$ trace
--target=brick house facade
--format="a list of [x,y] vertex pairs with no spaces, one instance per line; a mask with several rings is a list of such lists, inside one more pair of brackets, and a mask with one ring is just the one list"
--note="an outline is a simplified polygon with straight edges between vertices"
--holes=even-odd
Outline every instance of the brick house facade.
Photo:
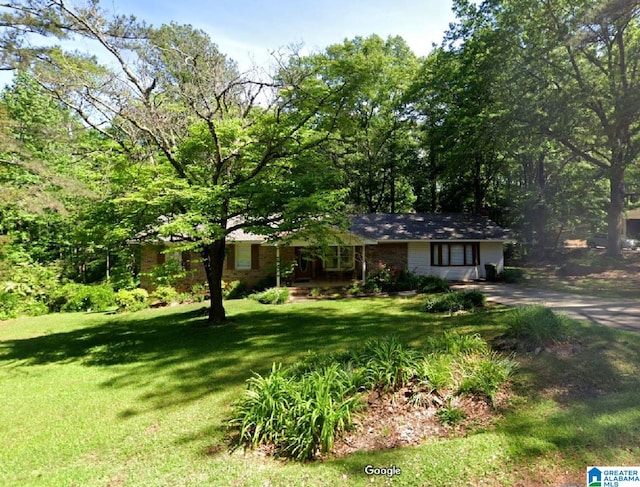
[[[279,261],[283,285],[298,282],[345,282],[364,279],[368,269],[372,269],[380,262],[423,275],[438,275],[450,280],[472,280],[485,277],[484,264],[495,264],[499,273],[504,267],[503,243],[510,239],[509,232],[483,216],[465,215],[406,214],[365,214],[354,216],[348,233],[336,238],[337,243],[321,250],[301,241],[278,247],[258,236],[240,231],[229,235],[222,279],[228,282],[239,280],[249,288],[269,278],[274,285]],[[178,261],[188,274],[177,286],[180,290],[190,289],[193,284],[207,282],[200,256],[193,252],[172,252],[170,243],[157,242],[141,245],[141,286],[150,289],[152,284],[147,277],[154,267],[171,259]]]

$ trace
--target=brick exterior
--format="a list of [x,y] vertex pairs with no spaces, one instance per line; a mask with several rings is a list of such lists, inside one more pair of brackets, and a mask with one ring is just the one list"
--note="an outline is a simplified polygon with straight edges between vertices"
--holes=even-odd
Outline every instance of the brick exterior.
[[370,245],[366,246],[366,253],[367,269],[373,269],[380,261],[393,267],[397,267],[401,269],[406,269],[408,266],[408,243],[381,243],[377,245]]
[[[227,262],[234,257],[233,244],[229,244],[226,258],[223,267],[223,281],[230,281],[240,280],[250,288],[254,286],[262,279],[276,274],[276,247],[256,245],[253,250],[252,269],[238,270],[234,268],[233,262]],[[142,245],[140,266],[141,274],[141,287],[150,290],[154,289],[147,276],[157,264],[162,264],[167,254],[163,254],[165,247],[161,245]],[[196,283],[206,283],[206,277],[200,255],[193,252],[183,252],[182,257],[183,266],[189,271],[187,277],[179,282],[176,287],[181,291],[189,290]],[[280,257],[282,269],[288,268],[295,259],[293,248],[281,248]]]

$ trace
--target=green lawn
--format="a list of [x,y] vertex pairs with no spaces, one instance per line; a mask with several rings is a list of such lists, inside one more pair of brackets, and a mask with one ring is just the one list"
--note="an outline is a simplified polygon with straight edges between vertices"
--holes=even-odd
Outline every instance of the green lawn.
[[[567,357],[549,353],[516,356],[522,367],[513,384],[517,395],[494,427],[476,431],[465,438],[434,439],[419,447],[362,453],[345,458],[302,464],[275,460],[256,453],[228,450],[226,425],[233,401],[240,396],[252,371],[267,373],[273,361],[291,363],[307,351],[333,351],[356,346],[368,338],[395,335],[407,344],[419,347],[428,336],[452,329],[492,339],[503,332],[502,321],[509,309],[497,306],[478,313],[453,317],[428,315],[420,312],[420,298],[378,298],[299,303],[268,307],[249,300],[227,302],[230,324],[219,328],[202,328],[201,305],[189,305],[122,315],[88,314],[62,314],[0,322],[0,486],[81,486],[282,485],[371,485],[371,479],[362,472],[366,465],[400,467],[403,473],[391,481],[396,485],[479,485],[527,485],[529,480],[559,479],[583,485],[587,465],[640,464],[640,336],[584,324],[577,331],[581,348]],[[386,485],[388,478],[374,478],[373,485]]]

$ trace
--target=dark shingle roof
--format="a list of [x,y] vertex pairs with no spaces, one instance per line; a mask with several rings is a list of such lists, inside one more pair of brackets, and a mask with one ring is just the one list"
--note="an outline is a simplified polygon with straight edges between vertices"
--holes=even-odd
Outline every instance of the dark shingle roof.
[[452,214],[361,214],[351,217],[350,232],[372,240],[384,241],[441,240],[485,240],[506,241],[512,239],[509,230],[498,226],[488,218],[480,215]]

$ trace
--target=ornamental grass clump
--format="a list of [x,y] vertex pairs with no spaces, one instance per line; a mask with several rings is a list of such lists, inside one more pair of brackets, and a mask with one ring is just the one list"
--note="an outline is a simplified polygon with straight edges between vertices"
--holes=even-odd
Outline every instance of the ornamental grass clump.
[[271,373],[265,377],[256,375],[248,381],[248,388],[244,398],[237,404],[235,417],[231,423],[240,426],[240,440],[255,446],[262,444],[271,444],[278,454],[299,460],[307,460],[313,458],[317,453],[330,451],[339,435],[353,426],[353,413],[362,406],[360,397],[356,392],[351,374],[336,364],[317,370],[298,378],[293,377],[284,369],[274,364]]
[[567,318],[554,312],[550,309],[543,306],[536,305],[534,306],[523,306],[515,308],[508,317],[507,322],[507,336],[521,340],[534,346],[539,345],[543,345],[549,342],[558,342],[566,340],[571,336],[571,321]]
[[381,340],[376,339],[367,341],[361,349],[354,352],[354,363],[364,369],[365,382],[372,388],[383,391],[389,391],[406,385],[413,373],[413,366],[417,357],[417,351],[405,348],[394,336]]
[[466,355],[459,363],[461,368],[462,376],[458,390],[462,394],[478,394],[485,395],[495,405],[496,394],[504,383],[510,378],[516,367],[516,363],[511,359],[502,357],[494,352]]

